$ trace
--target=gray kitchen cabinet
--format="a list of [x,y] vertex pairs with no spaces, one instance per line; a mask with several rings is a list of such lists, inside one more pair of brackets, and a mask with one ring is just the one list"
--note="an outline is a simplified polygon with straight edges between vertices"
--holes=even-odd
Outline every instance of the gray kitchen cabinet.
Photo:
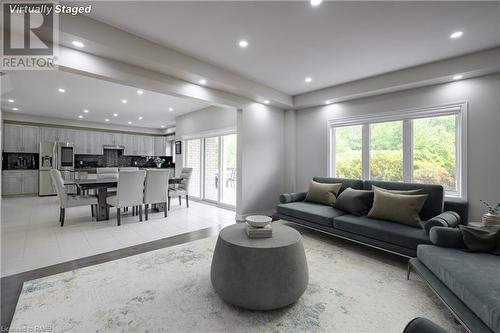
[[74,142],[75,148],[75,154],[103,155],[103,136],[101,132],[89,131],[75,131],[75,138]]
[[38,170],[28,170],[18,171],[6,170],[2,172],[2,195],[34,194],[38,193]]
[[70,143],[74,143],[75,141],[75,130],[63,129],[58,129],[58,139],[57,141],[67,142]]
[[18,171],[3,171],[2,174],[2,195],[10,195],[21,194],[22,192],[22,173]]
[[21,151],[28,153],[38,153],[39,151],[40,143],[39,145],[40,140],[39,139],[39,128],[37,127],[27,126],[23,126],[22,133],[23,150]]
[[34,170],[33,171],[29,170],[31,171],[23,171],[22,174],[22,190],[23,194],[34,194],[38,193],[38,171]]
[[36,127],[20,125],[8,124],[4,124],[3,147],[4,152],[19,152],[34,153],[38,153],[39,149],[39,129]]
[[57,128],[41,127],[40,130],[40,142],[50,142],[59,141],[58,136],[59,138],[59,133]]
[[171,144],[172,146],[172,141],[167,138],[168,137],[155,137],[154,140],[154,156],[171,156],[172,154],[172,149]]
[[74,146],[74,150],[75,154],[86,154],[87,150],[86,139],[86,131],[76,131],[75,134]]
[[141,143],[140,148],[141,155],[148,156],[153,156],[154,154],[154,137],[150,136],[141,136],[140,139]]
[[124,135],[124,144],[125,148],[124,151],[124,155],[130,155],[128,156],[138,155],[138,140],[136,135]]

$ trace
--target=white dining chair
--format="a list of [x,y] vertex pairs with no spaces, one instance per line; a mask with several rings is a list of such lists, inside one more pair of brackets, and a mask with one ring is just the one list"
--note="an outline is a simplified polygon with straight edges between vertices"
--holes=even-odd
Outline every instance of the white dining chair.
[[139,218],[142,222],[142,206],[143,202],[144,180],[146,172],[142,169],[137,171],[120,171],[118,178],[118,186],[116,195],[107,197],[106,201],[108,205],[116,207],[117,211],[117,225],[121,225],[121,208],[139,206]]
[[164,204],[164,217],[167,217],[167,211],[168,191],[169,175],[170,173],[168,169],[146,169],[146,176],[144,193],[145,215],[145,219],[148,220],[148,212],[150,204]]
[[119,171],[117,167],[98,167],[100,168],[96,168],[97,177],[100,178],[110,178],[115,177],[117,176]]
[[120,167],[119,166],[118,171],[136,171],[140,169],[137,167]]
[[97,210],[98,199],[94,196],[84,195],[72,195],[68,194],[66,189],[64,185],[64,180],[62,176],[60,171],[56,169],[51,169],[49,173],[50,173],[51,179],[60,202],[60,224],[61,228],[64,224],[65,218],[65,210],[68,208],[84,206],[90,206],[92,216],[94,215],[94,211],[98,211]]
[[179,177],[179,178],[183,178],[182,179],[181,183],[174,187],[169,187],[168,196],[168,210],[170,210],[170,202],[172,197],[179,197],[179,205],[181,205],[181,197],[185,195],[186,205],[188,209],[189,207],[188,194],[190,181],[193,170],[193,168],[183,168]]

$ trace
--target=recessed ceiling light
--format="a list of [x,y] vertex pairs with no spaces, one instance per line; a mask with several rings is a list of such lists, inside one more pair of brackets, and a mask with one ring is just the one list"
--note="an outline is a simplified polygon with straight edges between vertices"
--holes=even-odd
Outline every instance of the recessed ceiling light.
[[202,80],[199,80],[199,83],[203,85],[204,85],[208,82],[204,79],[200,79]]
[[113,114],[114,117],[118,117],[118,114],[116,113]]
[[121,101],[124,105],[125,104],[128,102],[126,99],[122,99]]
[[109,122],[111,120],[109,118],[105,118],[105,122]]
[[143,90],[137,90],[137,94],[142,95],[144,93]]
[[78,41],[72,41],[72,45],[76,47],[83,48],[84,46],[84,44],[82,42]]
[[78,118],[81,119],[84,117],[82,115],[78,115]]
[[450,36],[451,40],[452,39],[460,38],[463,34],[463,32],[461,31],[455,31],[457,32],[453,32]]
[[268,100],[264,100],[265,105],[266,104],[269,104],[271,102]]
[[144,118],[141,116],[139,116],[138,119],[141,120]]
[[327,105],[332,103],[332,101],[331,100],[327,100],[326,99],[325,104],[327,104]]
[[453,75],[453,80],[459,80],[463,78],[463,75],[455,75],[454,77]]
[[312,78],[310,77],[306,77],[305,80],[306,83],[308,83],[312,82]]
[[20,110],[16,107],[12,108],[13,111],[17,111]]
[[245,40],[240,40],[238,44],[240,48],[246,48],[248,46],[248,42]]
[[58,92],[63,93],[65,93],[65,89],[63,88],[58,88]]
[[84,109],[83,111],[84,113],[88,113],[90,111],[88,109]]
[[161,125],[161,128],[165,128],[165,126],[163,125]]
[[172,112],[173,111],[175,110],[171,107],[169,107],[168,111]]
[[322,0],[310,0],[311,7],[312,6],[319,6],[322,2]]
[[10,103],[14,103],[15,101],[12,99],[11,99],[6,100]]
[[130,121],[127,123],[130,125],[133,123]]

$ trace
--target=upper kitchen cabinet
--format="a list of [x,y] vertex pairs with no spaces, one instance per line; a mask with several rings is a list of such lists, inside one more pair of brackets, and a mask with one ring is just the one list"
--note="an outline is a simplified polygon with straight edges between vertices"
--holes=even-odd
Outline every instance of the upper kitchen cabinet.
[[75,153],[80,154],[103,155],[103,133],[99,132],[89,131],[76,131],[74,144],[75,148]]
[[74,143],[76,138],[76,131],[74,130],[57,128],[41,127],[40,130],[40,142],[56,142],[58,141]]
[[35,153],[39,153],[39,128],[35,127],[20,125],[8,124],[4,124],[3,147],[4,152],[16,152]]
[[165,137],[155,137],[154,140],[154,155],[157,156],[170,156],[172,155],[172,151],[171,147],[172,141],[168,139]]
[[154,144],[153,137],[148,136],[132,135],[128,135],[124,134],[124,141],[123,145],[125,146],[124,155],[134,156],[150,156],[154,155]]

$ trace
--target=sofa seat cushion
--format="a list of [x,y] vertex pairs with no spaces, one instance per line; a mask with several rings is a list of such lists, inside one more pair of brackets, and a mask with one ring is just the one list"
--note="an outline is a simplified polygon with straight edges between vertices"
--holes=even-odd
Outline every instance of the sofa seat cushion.
[[418,244],[431,244],[429,237],[425,230],[416,228],[402,224],[370,218],[363,216],[359,217],[352,215],[345,215],[334,218],[334,228],[371,238],[411,249],[416,249]]
[[418,247],[417,252],[418,259],[445,285],[473,312],[494,332],[500,332],[500,278],[500,256],[484,253],[479,253],[467,252],[462,250],[428,245],[423,245]]
[[279,204],[277,207],[277,212],[282,214],[316,223],[324,226],[333,227],[333,218],[347,213],[340,210],[334,208],[330,206],[314,203],[302,201],[300,202],[295,202],[283,204]]

